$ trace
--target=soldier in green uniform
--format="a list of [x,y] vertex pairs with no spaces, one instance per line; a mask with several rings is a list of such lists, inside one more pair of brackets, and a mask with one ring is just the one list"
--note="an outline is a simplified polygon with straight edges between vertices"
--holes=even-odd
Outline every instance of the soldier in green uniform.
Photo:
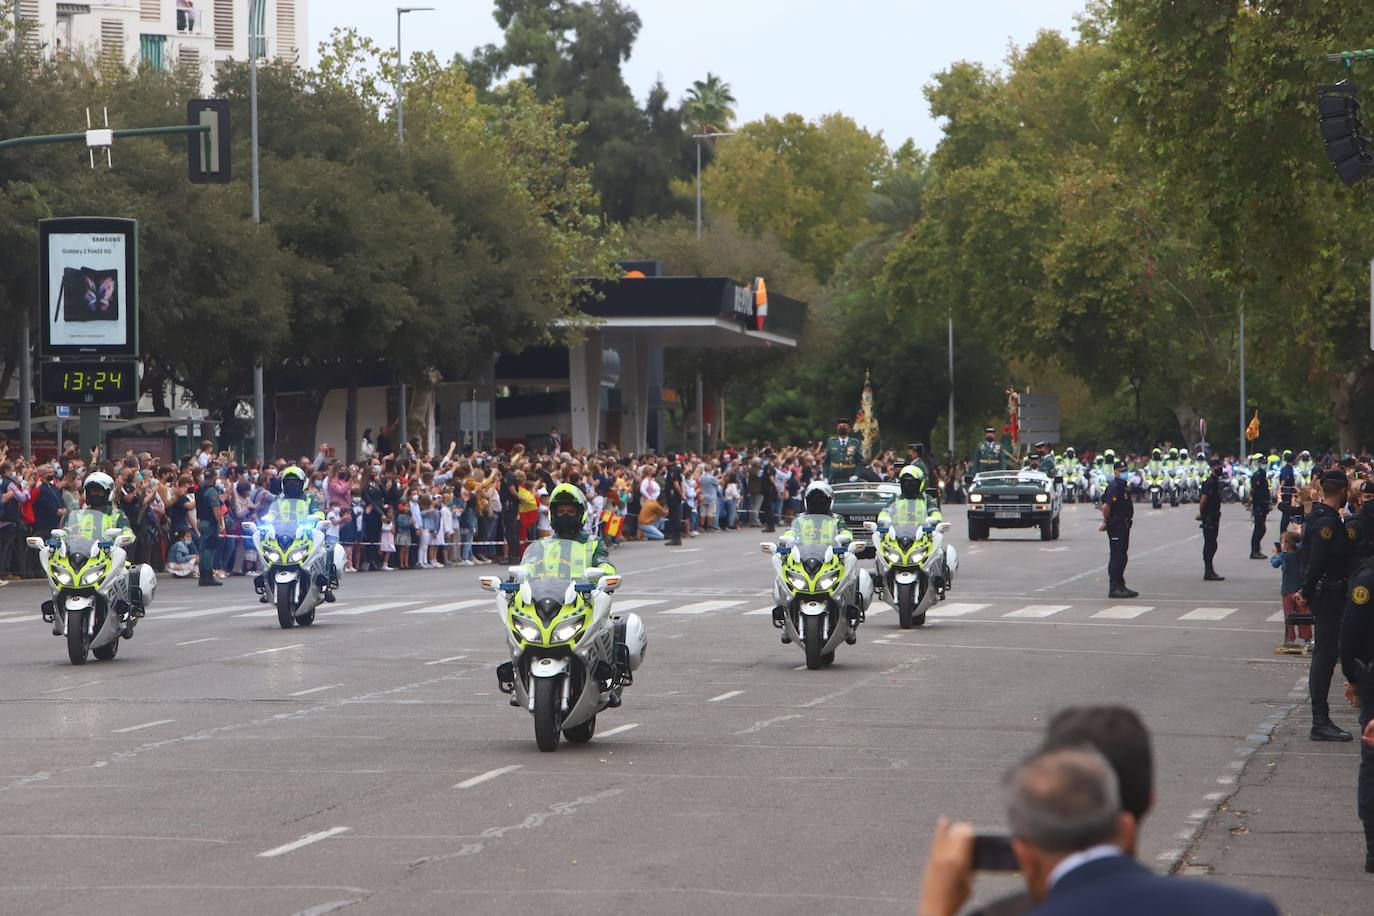
[[1032,464],[1035,469],[1051,477],[1056,475],[1056,463],[1048,442],[1042,441],[1035,444],[1037,456]]
[[826,445],[824,462],[826,479],[831,483],[848,481],[855,475],[862,460],[862,451],[860,442],[850,436],[850,421],[842,417],[836,424],[836,436],[829,439]]
[[939,502],[939,480],[932,474],[928,465],[924,460],[924,448],[922,443],[911,443],[908,447],[909,454],[907,466],[913,466],[920,469],[922,475],[924,495],[938,506]]
[[994,470],[1005,470],[1008,466],[1008,456],[996,438],[996,430],[990,427],[985,429],[985,440],[978,445],[975,455],[973,470],[975,474],[985,471]]

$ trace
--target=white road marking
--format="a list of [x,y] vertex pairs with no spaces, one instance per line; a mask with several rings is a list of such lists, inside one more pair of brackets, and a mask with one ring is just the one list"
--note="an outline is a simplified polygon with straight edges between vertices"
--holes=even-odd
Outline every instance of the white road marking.
[[41,620],[40,616],[36,614],[21,614],[10,618],[0,619],[0,624],[24,623],[29,620]]
[[1282,610],[1267,617],[1265,622],[1271,623],[1284,622],[1286,615]]
[[172,719],[164,719],[112,730],[112,733],[121,734],[137,731],[162,725],[171,724],[177,720]]
[[257,606],[257,603],[224,606],[179,612],[170,614],[162,613],[154,606],[151,610],[154,617],[159,620],[186,619],[192,619],[240,611]]
[[269,858],[279,856],[294,851],[303,847],[340,834],[349,831],[349,827],[337,827],[306,835],[293,842],[257,854],[261,858]]
[[866,612],[866,617],[870,617],[878,614],[885,613],[892,609],[887,605],[883,604],[876,607],[870,607]]
[[466,655],[456,655],[426,662],[424,664],[428,666],[440,664],[463,659],[467,657]]
[[1030,605],[1003,615],[1006,618],[1047,618],[1069,608],[1071,606],[1057,605]]
[[655,606],[667,603],[667,599],[633,599],[624,601],[616,601],[613,605],[612,612],[631,611],[641,608]]
[[1218,621],[1224,619],[1237,610],[1236,608],[1206,607],[1201,607],[1182,615],[1178,620],[1189,620]]
[[678,569],[685,566],[701,564],[708,561],[703,560],[695,560],[679,563],[673,563],[665,565],[640,569],[626,569],[621,573],[638,574],[665,570]]
[[620,734],[639,727],[639,723],[628,723],[596,734],[596,738],[605,738]]
[[237,618],[265,618],[270,617],[274,618],[278,615],[274,607],[266,610],[260,610],[236,615]]
[[934,617],[941,618],[962,616],[975,613],[988,607],[990,605],[984,604],[948,602],[938,605],[927,612],[928,617]]
[[236,656],[219,659],[216,661],[224,661],[233,660],[274,653],[304,647],[304,644],[294,644],[290,645],[259,650]]
[[731,600],[727,601],[717,600],[715,601],[705,601],[668,609],[661,613],[668,615],[698,615],[713,611],[726,609],[739,606],[747,602],[740,600]]
[[330,609],[323,612],[324,616],[353,616],[415,605],[415,600],[409,600],[351,607],[346,607],[336,610]]
[[336,684],[306,689],[288,694],[288,696],[295,697],[316,693],[341,687],[344,685]]
[[1057,547],[1045,547],[1039,548],[1040,551],[1045,552],[1063,552],[1071,549],[1063,545]]
[[734,735],[741,736],[757,733],[771,726],[782,722],[791,720],[802,717],[801,714],[787,714],[764,720],[758,721],[748,728],[735,732]]
[[87,687],[95,686],[104,682],[96,679],[93,681],[59,687],[40,691],[41,694],[46,694],[66,691],[80,689]]
[[177,646],[187,646],[212,641],[217,641],[219,637],[208,637],[182,642],[174,644]]
[[1154,606],[1140,606],[1119,605],[1106,608],[1092,615],[1093,618],[1124,620],[1133,619],[1154,609]]
[[709,699],[708,702],[713,703],[720,702],[743,694],[746,691],[740,690],[733,690]]
[[473,787],[508,773],[515,772],[522,768],[522,765],[509,765],[488,771],[479,775],[460,782],[453,787],[457,789],[465,789]]
[[773,610],[773,606],[768,606],[744,612],[743,616],[752,616],[771,615]]
[[493,598],[478,598],[426,607],[404,612],[406,614],[444,614],[484,605],[496,606]]

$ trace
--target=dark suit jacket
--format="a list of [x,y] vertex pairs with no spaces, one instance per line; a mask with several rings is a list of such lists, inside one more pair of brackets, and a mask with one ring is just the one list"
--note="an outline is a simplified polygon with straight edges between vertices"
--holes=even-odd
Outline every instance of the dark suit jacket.
[[1276,907],[1264,897],[1222,885],[1196,879],[1160,876],[1132,858],[1124,855],[1095,860],[1071,871],[1056,883],[1043,903],[1031,912],[1038,916],[1165,916],[1279,916]]

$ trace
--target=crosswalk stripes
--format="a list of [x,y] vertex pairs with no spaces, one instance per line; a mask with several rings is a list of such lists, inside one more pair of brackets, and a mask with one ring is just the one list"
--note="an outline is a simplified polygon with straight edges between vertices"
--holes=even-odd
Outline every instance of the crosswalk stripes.
[[763,607],[744,612],[743,616],[754,616],[771,615],[773,610],[773,605]]
[[1155,609],[1152,606],[1118,605],[1106,608],[1091,615],[1092,618],[1104,619],[1125,620],[1133,619]]
[[444,614],[484,606],[495,607],[494,598],[486,597],[423,607],[404,612],[408,615],[417,614]]
[[642,608],[653,607],[668,603],[668,599],[632,599],[623,601],[614,601],[612,608],[613,612],[625,612],[637,610]]
[[1181,616],[1179,620],[1216,621],[1221,621],[1237,610],[1236,608],[1211,607],[1200,607]]
[[989,604],[981,604],[950,602],[944,602],[928,611],[927,617],[946,618],[963,616],[977,612],[987,608]]
[[1067,609],[1071,606],[1057,605],[1029,605],[1002,615],[1007,618],[1047,618]]
[[149,609],[149,617],[161,620],[193,619],[230,613],[240,611],[259,606],[259,603],[255,602],[251,604],[237,604],[170,613],[164,613],[160,611],[155,602]]
[[699,602],[665,610],[660,613],[672,615],[698,615],[718,610],[722,610],[739,606],[747,602],[740,600],[729,600],[725,601],[718,600]]
[[1267,617],[1265,622],[1270,623],[1280,623],[1285,621],[1285,612],[1279,611]]
[[397,601],[367,605],[353,606],[345,606],[335,609],[321,605],[321,613],[328,617],[343,616],[355,616],[403,607],[412,606],[418,602],[413,600]]

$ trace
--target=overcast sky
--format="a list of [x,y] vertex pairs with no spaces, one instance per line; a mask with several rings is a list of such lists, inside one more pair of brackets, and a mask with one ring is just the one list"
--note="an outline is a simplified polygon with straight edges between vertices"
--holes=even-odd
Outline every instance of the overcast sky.
[[[743,121],[795,111],[811,118],[839,110],[870,130],[880,131],[893,148],[910,136],[926,150],[934,149],[941,132],[920,91],[933,75],[957,60],[973,60],[1000,67],[1010,44],[1025,45],[1043,28],[1070,33],[1083,0],[788,0],[628,0],[641,17],[642,28],[624,73],[639,100],[660,75],[676,101],[694,81],[713,71],[731,85]],[[489,0],[405,0],[405,5],[435,6],[435,12],[414,12],[405,16],[404,49],[431,49],[442,59],[500,39]],[[335,27],[352,26],[386,47],[395,47],[396,4],[371,0],[310,0],[311,62],[315,48]]]

